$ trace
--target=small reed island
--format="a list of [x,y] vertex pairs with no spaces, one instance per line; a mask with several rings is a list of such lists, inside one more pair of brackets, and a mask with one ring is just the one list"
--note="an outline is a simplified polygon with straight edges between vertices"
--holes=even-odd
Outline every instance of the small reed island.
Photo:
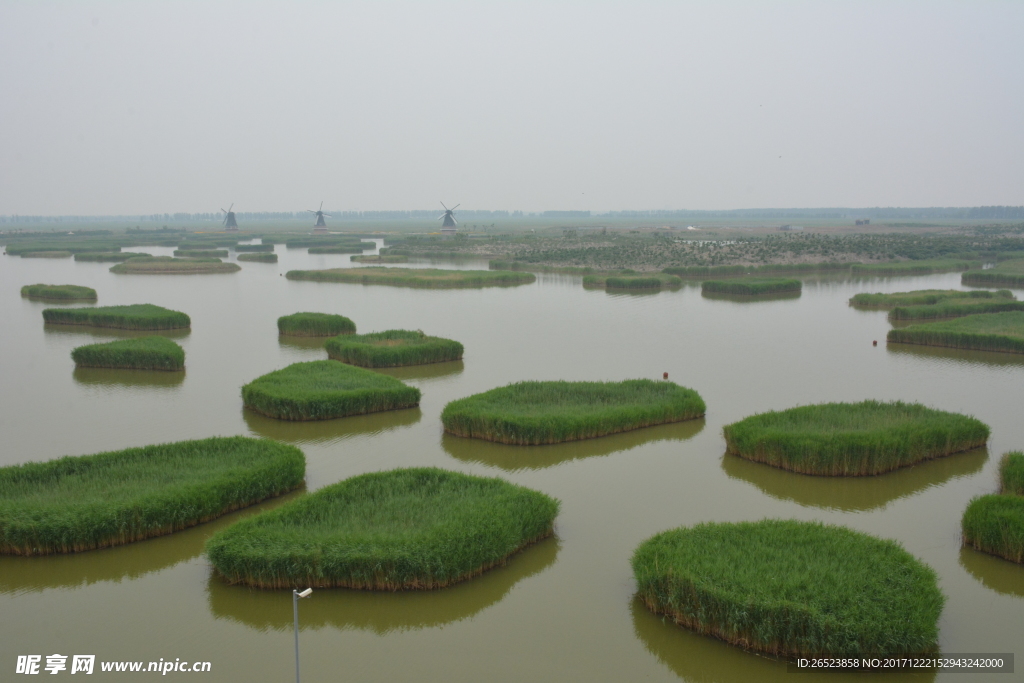
[[1010,311],[1006,312],[971,315],[946,321],[918,324],[890,330],[887,334],[887,342],[927,345],[969,350],[990,351],[1012,353],[1024,353],[1024,311]]
[[851,305],[860,308],[890,308],[888,318],[893,321],[921,320],[955,318],[975,314],[1011,311],[1024,311],[1024,302],[1019,302],[1009,290],[957,292],[944,292],[933,290],[925,290],[920,292],[911,292],[892,294],[858,294],[850,300]]
[[828,476],[859,476],[879,474],[927,460],[984,446],[989,436],[989,427],[975,418],[933,409],[914,403],[866,401],[859,403],[828,403],[757,414],[723,428],[728,453],[798,473]]
[[393,268],[374,266],[347,268],[303,271],[299,270],[289,271],[285,276],[292,280],[309,280],[313,281],[387,285],[426,288],[452,288],[519,285],[534,282],[537,277],[531,273],[506,271]]
[[421,397],[420,390],[391,377],[335,361],[325,360],[291,364],[283,369],[266,374],[243,386],[241,392],[245,407],[256,412],[276,419],[302,421],[331,419],[353,415],[414,407],[418,405]]
[[356,325],[352,320],[342,315],[311,312],[301,312],[280,317],[277,322],[279,334],[289,336],[326,337],[354,334],[356,330]]
[[849,300],[849,305],[860,308],[891,309],[898,307],[906,307],[929,306],[952,301],[976,299],[992,300],[1013,299],[1013,294],[1008,290],[1000,290],[996,292],[977,290],[970,291],[954,290],[940,290],[931,289],[904,292],[888,293],[858,293]]
[[275,248],[273,244],[268,243],[266,244],[238,244],[232,247],[237,252],[254,252],[273,253]]
[[229,273],[238,272],[241,268],[236,263],[224,263],[218,258],[178,258],[162,256],[139,256],[117,264],[108,269],[113,273],[126,274],[198,274]]
[[268,440],[240,437],[219,437],[200,440],[186,441],[83,456],[69,456],[46,462],[0,467],[0,553],[22,555],[76,552],[129,543],[178,531],[297,488],[304,482],[305,458],[298,448]]
[[1001,493],[981,496],[972,500],[965,511],[962,521],[963,543],[976,549],[1018,563],[1024,563],[1024,452],[1005,453],[1000,465]]
[[660,289],[664,287],[677,287],[682,285],[682,279],[678,276],[661,273],[653,273],[641,275],[614,273],[602,274],[584,275],[582,283],[585,288],[605,288],[609,290],[649,290]]
[[226,249],[177,249],[173,251],[173,257],[200,258],[227,258],[230,252]]
[[524,381],[449,402],[441,414],[444,431],[455,435],[517,445],[538,445],[593,438],[655,425],[704,417],[706,405],[696,391],[669,382],[638,379],[619,382]]
[[324,345],[331,359],[354,365],[371,368],[408,366],[460,360],[463,356],[464,349],[462,344],[453,340],[437,337],[428,336],[421,331],[389,330],[384,332],[347,336],[340,336],[327,340]]
[[352,256],[350,260],[353,262],[366,263],[404,263],[408,262],[408,256],[397,254],[380,254],[376,255],[360,255]]
[[679,625],[742,647],[778,656],[832,655],[840,656],[925,654],[937,651],[937,624],[945,599],[938,586],[935,572],[893,541],[881,539],[842,527],[790,520],[765,520],[757,522],[709,523],[662,532],[641,544],[631,559],[639,598],[652,612],[666,615]]
[[19,255],[23,258],[55,258],[53,259],[67,258],[71,257],[73,253],[67,250],[46,250],[44,251],[36,251],[24,252]]
[[190,317],[184,313],[149,304],[128,305],[85,308],[52,308],[43,310],[42,314],[45,323],[53,324],[82,325],[133,330],[158,330],[185,329],[190,327]]
[[802,282],[797,279],[775,278],[742,278],[733,280],[707,280],[702,282],[702,293],[721,294],[740,296],[761,296],[766,295],[799,293],[802,289]]
[[158,336],[149,336],[81,346],[76,348],[71,352],[71,356],[77,367],[111,368],[141,370],[180,371],[184,369],[185,357],[184,349],[172,340]]
[[98,299],[96,290],[88,287],[72,285],[56,285],[36,284],[23,286],[20,291],[22,297],[33,299],[64,301],[94,301]]
[[136,252],[82,252],[74,254],[74,260],[81,262],[123,262],[132,258],[136,258],[147,255]]
[[[239,253],[237,257],[237,261],[244,262],[271,263],[278,263],[278,255],[275,253]],[[266,245],[270,247],[274,245]]]
[[215,570],[228,581],[261,588],[334,587],[390,591],[435,589],[449,586],[506,563],[509,557],[535,542],[551,535],[560,503],[545,494],[495,478],[483,478],[429,467],[366,474],[347,479],[277,508],[243,520],[213,535],[206,545],[206,554]]
[[969,270],[963,274],[961,280],[964,285],[991,287],[1005,287],[1024,288],[1024,259],[1016,259],[1003,262],[990,269]]

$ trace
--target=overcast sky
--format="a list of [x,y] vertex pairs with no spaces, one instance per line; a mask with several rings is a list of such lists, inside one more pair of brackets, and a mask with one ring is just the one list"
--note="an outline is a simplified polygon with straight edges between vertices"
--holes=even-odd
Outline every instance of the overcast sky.
[[757,207],[1022,205],[1024,195],[1024,2],[836,2],[441,2],[0,2],[0,214],[120,214],[215,211],[233,202],[238,211],[292,211],[318,206],[347,210],[432,208],[441,200],[472,209],[720,209]]

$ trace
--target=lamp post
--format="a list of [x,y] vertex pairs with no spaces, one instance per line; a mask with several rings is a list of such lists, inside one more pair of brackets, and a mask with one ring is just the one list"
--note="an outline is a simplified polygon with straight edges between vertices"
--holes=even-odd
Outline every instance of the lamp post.
[[299,632],[298,609],[298,603],[299,599],[308,597],[312,592],[312,588],[308,588],[300,592],[293,588],[293,603],[294,625],[295,659],[296,683],[300,683],[299,650]]

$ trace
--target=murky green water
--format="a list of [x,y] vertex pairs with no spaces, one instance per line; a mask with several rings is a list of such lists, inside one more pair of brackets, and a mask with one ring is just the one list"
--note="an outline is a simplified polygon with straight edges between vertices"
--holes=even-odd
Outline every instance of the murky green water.
[[[837,523],[898,541],[937,571],[948,601],[941,620],[941,646],[945,652],[1010,652],[1024,641],[1024,568],[959,547],[959,519],[970,497],[995,490],[998,456],[1024,446],[1024,357],[885,346],[886,313],[853,310],[845,303],[854,292],[959,287],[959,274],[900,279],[807,281],[799,298],[744,303],[703,297],[695,286],[644,296],[583,290],[579,278],[545,275],[525,287],[446,291],[288,281],[279,275],[289,269],[341,266],[349,257],[279,248],[280,264],[245,264],[237,274],[204,276],[116,276],[104,264],[0,257],[0,463],[5,464],[215,435],[250,434],[293,442],[307,453],[309,490],[367,471],[424,464],[506,478],[562,499],[555,537],[520,554],[508,566],[442,592],[382,595],[338,590],[319,590],[301,604],[303,675],[305,681],[789,681],[785,665],[667,625],[635,603],[628,559],[637,544],[657,531],[698,522],[787,517]],[[209,659],[214,681],[288,681],[293,674],[290,594],[227,586],[213,576],[201,552],[205,538],[253,509],[184,532],[119,548],[59,557],[0,558],[0,680],[9,680],[17,654],[96,654],[99,660]],[[829,480],[787,473],[725,455],[721,426],[757,411],[815,402],[866,398],[910,400],[977,416],[994,428],[990,447],[875,478]],[[278,340],[275,318],[301,310],[336,312],[353,318],[362,332],[403,327],[461,340],[467,349],[464,362],[391,371],[424,391],[421,408],[317,423],[284,423],[243,412],[238,389],[246,381],[292,362],[326,357],[315,342]],[[700,392],[709,406],[706,419],[573,444],[522,449],[443,436],[438,415],[447,401],[520,379],[615,380],[665,373]],[[123,335],[43,326],[40,312],[47,304],[20,299],[19,286],[38,282],[93,286],[102,305],[149,302],[184,311],[194,320],[191,332],[176,337],[187,351],[187,372],[176,375],[74,369],[68,353],[76,345]],[[969,680],[971,675],[872,676],[872,680]],[[132,674],[106,674],[112,680],[132,680]],[[1024,679],[1020,673],[981,680]]]

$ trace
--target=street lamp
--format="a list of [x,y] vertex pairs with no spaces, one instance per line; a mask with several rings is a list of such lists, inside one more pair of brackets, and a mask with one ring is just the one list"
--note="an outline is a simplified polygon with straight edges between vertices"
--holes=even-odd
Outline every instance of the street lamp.
[[293,603],[294,625],[295,653],[296,683],[300,683],[299,654],[299,632],[298,609],[298,599],[310,596],[312,592],[312,588],[308,588],[300,592],[293,588]]

